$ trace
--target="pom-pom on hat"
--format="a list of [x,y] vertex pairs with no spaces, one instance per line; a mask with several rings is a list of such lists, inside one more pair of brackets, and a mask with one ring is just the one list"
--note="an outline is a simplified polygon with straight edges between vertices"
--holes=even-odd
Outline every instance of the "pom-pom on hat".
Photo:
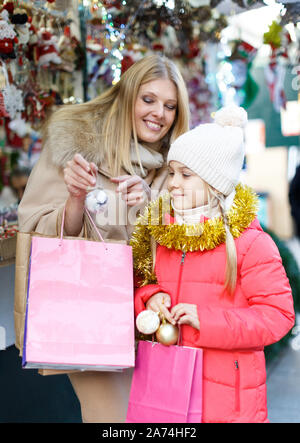
[[174,141],[171,146],[168,155],[167,162],[169,163],[174,160],[182,163],[198,175],[211,186],[226,196],[230,194],[238,183],[241,170],[243,165],[244,155],[244,138],[243,129],[247,122],[247,113],[243,108],[233,105],[219,109],[215,114],[214,123],[202,124],[183,134]]

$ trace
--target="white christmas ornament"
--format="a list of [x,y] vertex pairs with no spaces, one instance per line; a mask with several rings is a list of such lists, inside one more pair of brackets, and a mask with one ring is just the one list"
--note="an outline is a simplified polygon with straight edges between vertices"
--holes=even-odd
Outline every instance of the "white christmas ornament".
[[20,115],[17,115],[15,119],[10,121],[10,122],[8,125],[11,130],[15,132],[18,136],[22,138],[26,135],[31,133],[33,131],[32,130],[29,124],[27,124],[25,120],[20,117]]
[[93,190],[87,194],[85,201],[85,206],[88,210],[90,212],[96,214],[101,212],[105,210],[107,204],[108,198],[108,197],[104,190],[100,189],[95,189]]
[[17,117],[18,113],[24,110],[25,109],[23,99],[23,94],[22,90],[18,89],[14,84],[7,84],[4,90],[3,91],[3,95],[5,107],[6,110],[10,116],[11,119],[15,119]]
[[138,315],[136,319],[136,326],[139,332],[143,333],[144,334],[152,334],[157,331],[160,325],[160,320],[159,313],[157,313],[151,310],[145,310],[138,314]]

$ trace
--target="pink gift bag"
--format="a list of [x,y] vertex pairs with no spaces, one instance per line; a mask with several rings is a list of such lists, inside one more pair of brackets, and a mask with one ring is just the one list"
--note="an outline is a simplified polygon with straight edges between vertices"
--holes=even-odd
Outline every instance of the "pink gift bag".
[[202,417],[202,367],[203,353],[202,349],[179,346],[166,346],[159,343],[144,341],[139,341],[138,350],[131,388],[126,421],[128,423],[201,423]]
[[26,368],[102,370],[110,371],[133,367],[135,358],[134,349],[133,267],[132,262],[132,248],[126,244],[92,241],[76,238],[62,238],[63,222],[60,238],[32,237],[25,326],[23,359],[22,364]]

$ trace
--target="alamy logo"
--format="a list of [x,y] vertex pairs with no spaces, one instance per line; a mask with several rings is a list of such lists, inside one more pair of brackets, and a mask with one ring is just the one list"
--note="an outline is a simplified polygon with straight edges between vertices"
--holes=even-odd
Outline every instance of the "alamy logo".
[[4,327],[0,326],[0,351],[5,349],[6,347],[6,332]]

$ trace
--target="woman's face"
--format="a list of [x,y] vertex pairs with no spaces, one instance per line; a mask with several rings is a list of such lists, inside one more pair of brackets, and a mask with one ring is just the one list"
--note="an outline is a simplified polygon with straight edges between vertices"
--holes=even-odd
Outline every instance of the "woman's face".
[[203,180],[198,175],[181,163],[177,161],[171,161],[168,168],[168,180],[167,185],[173,202],[174,208],[179,210],[196,208],[207,204],[208,200],[207,189]]
[[175,119],[177,106],[177,89],[175,85],[170,79],[160,79],[154,80],[140,86],[135,105],[135,122],[138,139],[143,142],[151,143],[155,143],[161,140],[169,131]]

